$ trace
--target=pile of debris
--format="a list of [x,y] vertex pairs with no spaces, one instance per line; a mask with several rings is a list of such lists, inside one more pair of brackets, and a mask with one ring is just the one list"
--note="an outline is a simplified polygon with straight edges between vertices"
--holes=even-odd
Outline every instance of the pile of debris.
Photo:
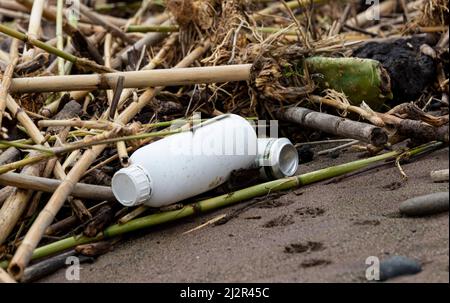
[[[277,191],[283,191],[371,167],[375,163],[388,160],[397,165],[405,178],[401,162],[448,145],[449,59],[448,2],[443,0],[386,0],[366,6],[365,1],[296,0],[292,1],[221,0],[71,1],[71,7],[62,0],[1,0],[0,5],[0,185],[0,280],[32,281],[62,266],[67,256],[77,254],[89,258],[108,252],[120,235],[232,204]],[[339,142],[346,143],[318,154],[336,156],[346,147],[362,151],[365,159],[315,172],[262,183],[258,177],[259,170],[233,172],[227,185],[212,190],[205,199],[199,197],[185,200],[181,203],[159,208],[145,206],[125,207],[118,203],[111,189],[111,178],[120,168],[129,166],[129,155],[142,146],[187,129],[182,127],[174,130],[173,125],[182,118],[190,126],[199,112],[207,119],[232,113],[248,119],[279,120],[282,134],[296,144],[301,163],[311,161],[317,156],[310,147],[324,143]],[[440,181],[448,179],[448,171],[439,174]]]

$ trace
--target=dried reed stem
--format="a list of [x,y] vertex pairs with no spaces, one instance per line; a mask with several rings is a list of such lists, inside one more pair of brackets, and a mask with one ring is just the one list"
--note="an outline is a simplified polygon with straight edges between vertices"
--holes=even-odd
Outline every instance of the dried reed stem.
[[[41,30],[41,23],[43,10],[46,2],[46,0],[34,0],[29,21],[27,36],[32,39],[38,39],[40,28]],[[32,50],[28,50],[25,46],[23,54],[23,58],[22,58],[25,62],[31,60],[34,56],[34,51]]]
[[15,93],[44,92],[77,91],[85,90],[108,89],[114,88],[118,76],[122,76],[125,78],[124,83],[124,88],[144,88],[162,86],[172,86],[198,84],[216,83],[238,81],[246,81],[250,79],[251,64],[242,64],[240,65],[233,65],[187,68],[180,68],[123,72],[101,74],[58,76],[46,76],[40,77],[18,78],[12,80],[11,91]]
[[15,67],[18,61],[18,41],[15,39],[11,46],[10,56],[9,54],[10,61],[4,73],[3,78],[0,84],[0,132],[1,134],[2,120],[3,116],[6,106],[9,90]]

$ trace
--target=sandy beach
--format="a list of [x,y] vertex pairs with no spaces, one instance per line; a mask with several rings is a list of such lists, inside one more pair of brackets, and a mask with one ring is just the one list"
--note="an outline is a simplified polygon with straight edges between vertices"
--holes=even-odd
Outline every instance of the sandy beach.
[[[318,184],[293,191],[279,197],[270,197],[250,208],[225,224],[217,226],[209,226],[185,235],[183,233],[216,217],[242,207],[246,202],[202,216],[190,218],[144,231],[128,237],[114,247],[113,251],[100,257],[92,264],[82,264],[79,282],[365,282],[366,259],[371,256],[378,257],[381,261],[395,255],[405,256],[421,263],[423,271],[417,275],[395,278],[388,282],[449,282],[449,212],[422,218],[403,218],[398,211],[399,204],[406,199],[421,195],[449,190],[449,183],[433,183],[429,177],[430,171],[448,168],[449,149],[445,148],[402,166],[409,179],[403,182],[398,169],[392,166],[384,167],[331,184]],[[358,154],[348,152],[335,159],[322,157],[300,167],[299,173],[356,160]],[[66,282],[64,270],[60,270],[40,282]]]

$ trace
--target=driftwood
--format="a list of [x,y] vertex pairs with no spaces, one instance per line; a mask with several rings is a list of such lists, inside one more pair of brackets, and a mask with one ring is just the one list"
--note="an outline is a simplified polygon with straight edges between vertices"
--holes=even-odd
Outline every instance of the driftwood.
[[114,217],[114,213],[112,207],[108,205],[106,205],[101,207],[86,227],[83,232],[83,234],[89,237],[93,237],[95,236],[113,221]]
[[71,264],[67,264],[68,258],[76,256],[80,263],[90,263],[94,261],[94,259],[90,257],[86,256],[77,256],[76,251],[72,250],[62,254],[51,257],[45,260],[30,266],[25,271],[23,276],[20,281],[23,282],[31,282],[36,281],[55,272],[60,269]]
[[[12,186],[20,188],[37,190],[52,193],[62,182],[62,181],[40,177],[13,173],[8,173],[0,175],[0,184],[8,186]],[[115,201],[115,198],[110,187],[86,184],[82,183],[77,183],[71,194],[76,197],[86,199],[101,201],[107,200],[110,201]]]
[[95,257],[106,253],[112,250],[114,244],[110,241],[102,241],[98,242],[89,244],[79,245],[75,247],[75,251],[82,255],[90,257]]
[[288,109],[285,111],[278,114],[279,118],[287,121],[299,124],[303,126],[323,131],[327,133],[357,140],[371,144],[375,146],[382,146],[387,143],[388,139],[387,133],[381,128],[369,124],[353,121],[348,119],[342,118],[327,114],[317,112],[304,108],[297,107]]

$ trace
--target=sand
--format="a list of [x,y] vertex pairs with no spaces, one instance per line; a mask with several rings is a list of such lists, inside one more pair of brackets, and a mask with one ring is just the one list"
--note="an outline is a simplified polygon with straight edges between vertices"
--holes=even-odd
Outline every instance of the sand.
[[[409,198],[430,193],[449,190],[449,183],[433,183],[429,177],[430,171],[449,167],[448,148],[434,153],[402,167],[410,179],[404,183],[396,167],[382,168],[329,185],[317,185],[297,190],[249,209],[224,225],[207,227],[185,235],[181,234],[221,214],[229,213],[241,205],[219,210],[200,217],[187,219],[135,234],[116,245],[113,251],[98,258],[94,264],[82,264],[79,282],[365,282],[366,259],[372,255],[382,260],[395,255],[401,255],[420,261],[424,270],[417,275],[395,278],[388,282],[449,282],[449,213],[445,213],[425,218],[411,218],[401,217],[398,211],[399,204]],[[300,167],[302,173],[357,159],[357,154],[348,152],[335,159],[323,157]],[[66,282],[63,269],[40,282]]]

